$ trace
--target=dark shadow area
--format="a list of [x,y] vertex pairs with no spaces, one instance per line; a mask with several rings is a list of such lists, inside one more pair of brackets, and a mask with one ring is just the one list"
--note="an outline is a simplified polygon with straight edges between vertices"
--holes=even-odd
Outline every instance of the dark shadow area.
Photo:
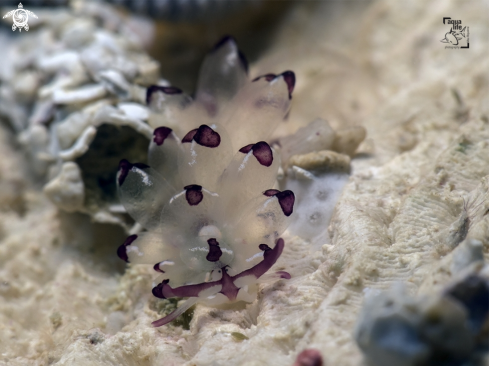
[[200,66],[207,52],[225,35],[231,35],[236,39],[239,47],[250,63],[255,61],[269,46],[281,21],[293,7],[299,3],[292,1],[256,1],[238,0],[233,2],[233,11],[219,18],[213,18],[196,21],[171,22],[167,21],[156,21],[156,33],[152,47],[148,50],[150,55],[160,62],[161,75],[173,85],[180,87],[186,92],[190,94],[194,93]]
[[124,242],[127,235],[120,226],[108,224],[93,223],[90,218],[86,215],[78,213],[68,213],[63,211],[59,211],[59,216],[61,232],[61,242],[63,247],[63,251],[69,256],[76,258],[76,261],[80,263],[87,268],[87,273],[94,270],[102,272],[124,274],[126,263],[119,259],[116,252],[119,245]]
[[[2,151],[3,155],[8,151],[19,156],[15,157],[23,163],[15,167],[17,171],[21,170],[21,175],[12,177],[8,171],[0,171],[0,211],[13,211],[22,218],[27,213],[27,206],[24,194],[29,183],[21,177],[28,176],[32,181],[32,177],[25,163],[21,148],[18,143],[14,131],[8,123],[4,119],[0,117],[0,129],[2,129],[5,135],[3,139],[1,139],[0,144],[4,144]],[[2,156],[2,158],[7,158],[6,156]]]
[[148,139],[131,128],[124,126],[116,126],[107,124],[103,124],[98,128],[97,133],[88,150],[85,154],[76,160],[81,170],[85,188],[85,205],[89,211],[94,212],[110,204],[115,204],[119,203],[116,187],[116,175],[118,170],[118,166],[121,159],[126,159],[132,162],[136,162],[147,163],[147,151],[149,144]]

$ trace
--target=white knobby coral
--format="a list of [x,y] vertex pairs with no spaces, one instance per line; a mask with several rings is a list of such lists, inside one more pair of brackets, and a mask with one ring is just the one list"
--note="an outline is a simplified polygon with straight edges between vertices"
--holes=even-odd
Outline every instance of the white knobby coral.
[[[270,74],[248,81],[246,63],[231,38],[224,38],[205,60],[202,68],[195,100],[183,95],[178,88],[155,86],[148,88],[147,99],[152,111],[150,122],[157,127],[149,147],[148,165],[121,160],[117,180],[119,195],[128,213],[148,231],[129,236],[117,252],[121,258],[132,263],[153,264],[155,270],[162,273],[158,285],[153,288],[153,294],[158,298],[191,297],[178,310],[152,324],[156,327],[166,324],[197,302],[212,304],[239,301],[252,302],[256,297],[258,280],[272,267],[283,251],[284,241],[279,236],[289,224],[295,199],[293,192],[270,189],[275,186],[280,160],[266,141],[255,141],[266,139],[288,111],[295,80],[294,74],[289,70],[279,75]],[[287,272],[279,271],[266,277],[279,278],[291,278]]]

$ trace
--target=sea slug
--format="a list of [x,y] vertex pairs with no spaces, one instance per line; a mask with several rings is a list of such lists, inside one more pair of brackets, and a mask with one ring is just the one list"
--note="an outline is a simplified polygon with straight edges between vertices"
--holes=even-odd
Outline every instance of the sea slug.
[[148,231],[129,236],[118,250],[119,257],[131,263],[151,264],[161,275],[152,291],[157,298],[190,297],[183,305],[171,314],[152,323],[154,327],[167,324],[195,303],[200,302],[212,305],[237,301],[251,302],[256,298],[257,283],[265,279],[289,279],[290,275],[284,271],[264,275],[276,262],[284,248],[284,241],[280,236],[288,226],[292,217],[295,198],[293,191],[274,189],[280,164],[279,154],[265,141],[288,112],[295,81],[294,72],[286,71],[278,75],[269,74],[249,80],[247,76],[247,64],[232,38],[226,36],[205,59],[201,72],[195,101],[174,87],[154,86],[148,88],[147,100],[151,110],[150,122],[155,128],[149,148],[148,165],[121,160],[117,177],[117,185],[121,201],[129,214]]

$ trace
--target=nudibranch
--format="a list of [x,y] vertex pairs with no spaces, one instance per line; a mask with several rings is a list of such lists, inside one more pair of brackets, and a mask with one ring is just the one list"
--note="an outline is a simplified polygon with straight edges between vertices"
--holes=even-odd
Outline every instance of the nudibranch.
[[185,297],[189,298],[181,307],[167,316],[152,323],[156,327],[167,324],[197,302],[211,305],[239,301],[251,302],[256,298],[258,283],[268,279],[291,278],[285,270],[266,274],[279,258],[284,248],[284,241],[280,236],[287,227],[292,217],[295,196],[291,190],[280,191],[274,188],[280,163],[279,155],[265,141],[288,112],[295,81],[294,73],[289,70],[278,75],[269,74],[249,80],[247,76],[247,64],[232,38],[226,37],[204,60],[194,101],[175,87],[152,86],[147,89],[147,100],[151,110],[150,122],[155,128],[148,155],[148,165],[121,160],[117,177],[118,192],[122,203],[128,212],[146,231],[128,237],[118,250],[119,257],[130,263],[151,264],[160,275],[152,292],[157,298]]

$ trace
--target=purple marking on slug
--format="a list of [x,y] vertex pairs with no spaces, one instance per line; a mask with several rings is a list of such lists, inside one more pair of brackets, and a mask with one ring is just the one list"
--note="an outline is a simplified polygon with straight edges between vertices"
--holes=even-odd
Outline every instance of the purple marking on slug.
[[214,45],[212,52],[218,49],[228,42],[233,42],[236,46],[236,42],[234,38],[235,37],[230,36],[231,35],[227,35],[223,37]]
[[154,296],[160,298],[165,299],[173,297],[198,297],[200,292],[209,288],[220,284],[221,280],[212,282],[206,282],[198,284],[188,285],[181,286],[176,288],[171,288],[168,284],[168,280],[164,280],[163,282],[154,287],[152,291]]
[[[206,282],[198,284],[189,285],[173,288],[169,285],[169,281],[165,280],[154,288],[152,292],[155,297],[164,299],[174,297],[198,297],[201,292],[215,286],[221,285],[221,290],[217,293],[222,293],[231,301],[235,300],[240,289],[234,284],[238,278],[253,275],[258,279],[274,265],[282,253],[284,248],[284,240],[280,237],[276,243],[275,247],[271,249],[265,244],[260,244],[260,249],[264,250],[264,259],[259,263],[253,267],[234,276],[229,276],[225,268],[221,269],[222,273],[222,277],[219,281]],[[152,323],[155,327],[164,325],[173,319],[172,315],[175,311],[166,317]]]
[[227,273],[227,268],[222,268],[222,277],[220,281],[222,285],[222,287],[220,293],[221,293],[227,297],[230,301],[234,301],[237,297],[240,288],[239,288],[234,284],[234,280],[237,278],[236,276],[232,277]]
[[245,154],[249,153],[253,147],[254,145],[255,144],[251,144],[247,145],[243,147],[238,151],[241,152]]
[[286,216],[290,216],[293,212],[293,208],[295,200],[295,196],[293,192],[289,190],[287,190],[277,194],[276,196],[278,199],[283,212]]
[[278,76],[275,74],[270,73],[268,74],[267,74],[259,76],[252,80],[252,82],[258,81],[259,80],[263,78],[268,82],[270,82],[276,78]]
[[252,148],[253,154],[259,163],[264,166],[269,167],[273,162],[273,154],[269,144],[263,141],[261,141],[255,144],[254,144]]
[[173,86],[168,86],[170,87],[162,87],[163,92],[166,94],[172,95],[177,94],[181,94],[182,92],[182,90],[178,88]]
[[219,147],[221,139],[219,134],[210,127],[206,125],[201,125],[198,129],[196,133],[193,138],[195,142],[202,146],[212,148]]
[[272,250],[271,249],[267,244],[260,244],[259,247],[259,249],[265,252],[268,250]]
[[277,271],[276,274],[280,276],[281,279],[290,279],[291,277],[291,276],[288,272],[284,271]]
[[253,275],[257,278],[261,277],[265,273],[274,265],[282,253],[284,246],[284,240],[281,238],[279,238],[276,243],[275,248],[271,249],[265,244],[260,244],[260,249],[263,250],[262,248],[266,247],[263,254],[264,258],[260,263],[249,269],[244,271],[237,275],[233,277],[235,279],[249,275]]
[[184,136],[184,137],[181,142],[184,143],[188,143],[192,141],[194,137],[198,130],[199,129],[194,129],[190,131]]
[[268,143],[263,141],[254,144],[250,144],[243,147],[238,151],[247,154],[252,150],[255,157],[260,164],[264,166],[269,167],[273,162],[273,153]]
[[[163,286],[169,281],[165,280],[159,284],[152,289],[152,293],[155,297],[163,299],[165,299],[164,295],[163,294]],[[166,283],[164,282],[167,281]]]
[[161,262],[157,263],[156,263],[153,268],[156,271],[161,273],[165,273],[164,271],[160,269],[160,264]]
[[264,195],[269,197],[276,196],[278,200],[282,210],[285,216],[290,216],[293,212],[293,208],[295,200],[295,196],[293,192],[289,190],[281,191],[273,189],[269,189],[263,193]]
[[118,180],[119,186],[122,186],[130,170],[134,167],[141,169],[149,168],[149,166],[145,164],[141,163],[137,163],[133,164],[128,161],[129,160],[123,159],[122,159],[119,164],[119,175]]
[[180,89],[172,86],[166,87],[167,86],[152,85],[147,88],[146,95],[146,102],[149,106],[151,99],[153,93],[159,91],[169,95],[180,94],[183,92]]
[[120,187],[124,182],[127,176],[129,171],[132,167],[132,165],[128,160],[124,159],[122,159],[119,164],[119,173],[118,182]]
[[167,137],[171,134],[172,130],[172,129],[162,126],[164,127],[159,127],[155,129],[153,133],[154,137],[153,141],[159,146],[161,146],[164,142]]
[[189,205],[194,206],[199,204],[202,200],[203,199],[202,186],[198,185],[190,185],[183,187],[186,191],[186,199]]
[[217,238],[211,238],[207,241],[209,245],[209,252],[207,256],[206,257],[207,260],[211,262],[217,262],[220,258],[222,254],[222,252],[216,239]]
[[126,249],[127,246],[132,244],[137,238],[139,236],[135,235],[132,235],[127,238],[126,239],[122,245],[118,247],[117,251],[117,255],[123,260],[128,263],[130,263],[129,262]]
[[276,78],[278,76],[274,74],[267,74],[262,77],[265,78],[266,81],[270,82]]
[[289,70],[287,70],[281,74],[283,78],[287,85],[289,94],[289,99],[293,98],[292,97],[292,93],[294,89],[295,85],[296,78],[295,77],[295,73]]

